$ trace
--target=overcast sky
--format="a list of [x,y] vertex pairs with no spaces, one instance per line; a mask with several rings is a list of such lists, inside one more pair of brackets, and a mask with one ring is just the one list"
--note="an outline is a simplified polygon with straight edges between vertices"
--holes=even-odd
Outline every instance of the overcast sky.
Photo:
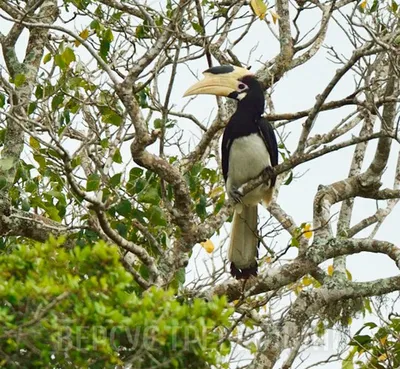
[[[293,217],[298,224],[312,221],[313,199],[320,184],[328,184],[347,177],[354,146],[304,164],[295,169],[295,175],[304,174],[289,185],[281,188],[278,201],[284,210]],[[285,75],[274,88],[272,96],[277,113],[293,112],[310,108],[314,104],[316,95],[320,93],[332,77],[338,66],[327,60],[327,50],[322,48],[312,60]],[[279,48],[278,44],[262,21],[258,21],[251,31],[234,50],[241,61],[246,62],[252,48],[258,46],[251,56],[249,64],[253,66],[252,70],[257,70],[261,64],[257,60],[267,61],[277,54]],[[398,270],[392,260],[383,255],[363,253],[348,257],[348,268],[356,281],[366,281],[398,274]],[[400,233],[399,229],[400,207],[397,207],[387,219],[377,234],[376,238],[400,245]],[[187,107],[186,112],[193,114],[200,120],[207,122],[216,110],[215,98],[211,96],[199,96]],[[320,114],[313,130],[313,134],[326,132],[340,121],[352,108],[345,107],[339,110]],[[331,22],[325,44],[334,47],[339,54],[349,55],[352,49],[342,31],[335,23]],[[179,108],[188,100],[182,98],[183,92],[197,80],[185,67],[181,67],[177,79],[172,96]],[[376,202],[356,199],[353,215],[352,224],[372,214],[376,208]],[[211,258],[220,254],[217,249],[212,256],[208,254],[198,245],[192,255],[199,255],[196,261],[194,256],[189,266],[189,278],[195,278],[193,261],[199,269],[205,271],[202,261],[209,262]],[[338,85],[327,100],[343,98],[353,91],[353,80],[350,72]],[[298,141],[301,124],[304,120],[300,120],[285,127],[285,132],[291,132],[286,142],[289,150],[293,151]],[[388,168],[384,176],[384,186],[392,187],[394,166],[398,156],[399,144],[393,143],[391,157]],[[319,361],[335,348],[338,338],[328,334],[327,346],[312,350],[312,358]],[[307,29],[318,23],[320,13],[316,11],[302,18],[300,24]],[[201,135],[200,130],[181,121],[180,126],[185,129],[189,139],[192,134]],[[284,233],[277,240],[277,250],[285,248],[290,236]],[[199,72],[207,68],[206,60],[201,60],[196,64],[191,64],[192,69]],[[18,44],[19,53],[23,53],[27,40],[27,33],[25,31]],[[376,145],[373,141],[370,145],[365,166],[369,164]],[[10,26],[1,20],[0,31],[7,32]],[[221,237],[215,236],[211,239],[218,245]],[[371,227],[358,236],[360,237],[368,235]],[[338,368],[338,363],[325,366],[327,368]],[[363,321],[359,319],[353,330],[358,328]],[[339,206],[333,206],[333,214],[339,211]],[[293,257],[297,250],[292,250],[287,257]],[[4,68],[4,60],[0,56],[0,63]],[[225,258],[225,250],[221,253]],[[353,132],[358,133],[359,127]],[[271,26],[277,30],[277,26]],[[226,229],[231,227],[227,224]]]

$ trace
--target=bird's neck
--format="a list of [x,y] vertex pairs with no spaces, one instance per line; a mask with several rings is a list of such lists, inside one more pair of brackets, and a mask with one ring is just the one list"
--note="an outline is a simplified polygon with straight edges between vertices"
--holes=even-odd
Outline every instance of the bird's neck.
[[261,117],[264,112],[265,100],[263,91],[261,86],[257,81],[252,84],[251,88],[245,98],[239,101],[238,100],[237,111],[241,114],[246,116],[253,121],[257,120]]
[[247,99],[247,98],[243,100],[238,102],[237,109],[235,113],[236,116],[236,114],[240,116],[245,117],[245,120],[256,121],[258,121],[263,114],[264,112],[264,100],[262,96],[262,99]]

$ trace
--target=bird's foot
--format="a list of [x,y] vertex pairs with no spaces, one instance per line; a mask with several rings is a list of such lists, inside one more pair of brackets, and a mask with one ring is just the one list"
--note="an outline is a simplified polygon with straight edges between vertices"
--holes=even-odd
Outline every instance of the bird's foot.
[[238,203],[242,203],[243,195],[243,193],[238,189],[231,189],[233,190],[229,191],[229,196],[234,202]]
[[264,173],[265,173],[272,179],[276,177],[276,176],[272,167],[273,166],[268,166],[264,169]]
[[269,177],[268,183],[270,187],[275,185],[276,178],[276,174],[275,174],[273,169],[272,166],[268,166],[264,169],[264,173]]

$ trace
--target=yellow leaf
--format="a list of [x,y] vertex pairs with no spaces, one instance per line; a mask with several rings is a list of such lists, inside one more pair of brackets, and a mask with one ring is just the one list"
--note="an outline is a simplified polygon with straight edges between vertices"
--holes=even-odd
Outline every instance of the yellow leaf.
[[203,242],[200,243],[203,248],[209,253],[212,253],[213,252],[215,247],[214,246],[213,242],[209,239],[207,241]]
[[360,4],[360,8],[364,10],[365,9],[367,4],[367,0],[363,0]]
[[268,12],[271,14],[272,18],[274,24],[276,24],[277,20],[281,19],[280,18],[280,16],[275,12],[271,10]]
[[39,150],[40,149],[40,145],[39,141],[35,138],[31,136],[30,135],[29,141],[30,147],[35,150]]
[[385,344],[387,340],[387,336],[385,336],[381,338],[380,341],[381,345],[385,345]]
[[[84,29],[84,30],[80,32],[79,36],[83,39],[86,40],[89,36],[89,31],[88,29]],[[77,40],[75,40],[75,43],[74,43],[77,48],[81,43]]]
[[264,19],[267,11],[267,7],[263,0],[251,0],[250,3],[250,5],[255,15],[259,17],[261,20]]
[[384,353],[378,357],[378,361],[385,361],[387,359],[387,355],[388,354]]
[[308,277],[310,276],[307,276],[303,277],[303,278],[302,282],[304,286],[308,286],[312,284],[313,283],[312,278]]
[[331,276],[333,275],[333,271],[334,271],[333,265],[329,265],[327,271],[328,275]]
[[303,233],[306,238],[309,239],[311,238],[313,233],[311,229],[311,225],[312,224],[308,223],[304,226],[303,231],[305,232]]
[[352,281],[352,276],[351,272],[347,269],[346,270],[346,274],[349,281]]
[[219,186],[217,187],[215,187],[210,193],[210,197],[213,198],[221,195],[224,191],[223,187]]
[[267,263],[271,263],[272,262],[272,258],[269,256],[265,257],[266,264]]
[[43,59],[43,63],[45,64],[49,62],[51,59],[52,55],[53,54],[49,53],[45,55]]
[[83,30],[79,35],[79,36],[85,40],[88,38],[89,34],[89,30],[87,28]]
[[291,288],[296,295],[299,295],[302,291],[304,286],[300,283],[295,283],[297,284],[294,284]]
[[352,323],[352,317],[348,317],[347,321],[347,325],[350,326]]

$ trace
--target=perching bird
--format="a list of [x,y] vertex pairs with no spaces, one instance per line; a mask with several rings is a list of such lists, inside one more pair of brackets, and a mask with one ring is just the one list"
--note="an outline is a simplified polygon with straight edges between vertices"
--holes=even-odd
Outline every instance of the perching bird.
[[234,214],[228,253],[228,258],[231,262],[231,274],[238,279],[243,279],[257,274],[258,237],[257,222],[257,207],[259,202],[263,201],[266,205],[270,203],[276,178],[271,179],[268,184],[263,184],[244,196],[239,190],[241,186],[260,175],[264,171],[278,164],[278,151],[276,138],[272,127],[267,120],[263,117],[265,100],[262,87],[254,75],[247,69],[226,65],[210,68],[203,73],[205,78],[195,84],[185,92],[184,96],[202,94],[209,94],[229,97],[237,100],[237,109],[230,119],[224,131],[222,143],[222,169],[228,195],[237,203]]

